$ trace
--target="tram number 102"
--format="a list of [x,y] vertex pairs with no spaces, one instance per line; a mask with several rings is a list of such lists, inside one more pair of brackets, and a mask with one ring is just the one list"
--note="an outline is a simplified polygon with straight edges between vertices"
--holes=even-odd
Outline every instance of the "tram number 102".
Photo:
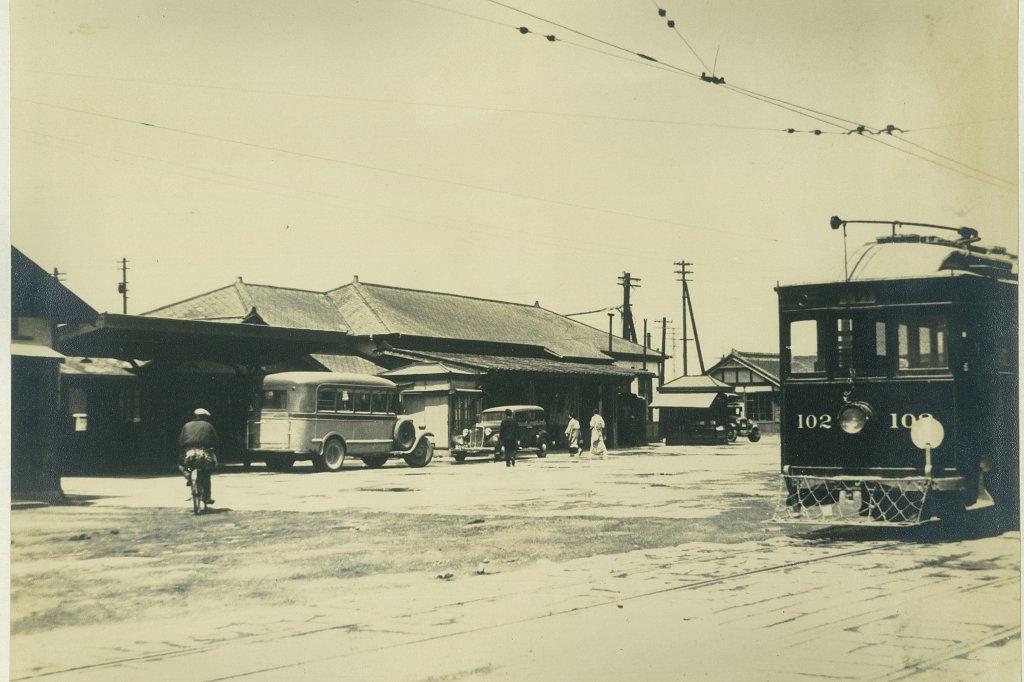
[[[818,415],[812,414],[797,414],[797,429],[832,429],[833,416],[829,414],[822,414]],[[917,415],[910,413],[889,413],[890,421],[889,429],[900,429],[898,428],[910,429],[917,420],[923,418],[933,416],[928,413],[924,413]]]

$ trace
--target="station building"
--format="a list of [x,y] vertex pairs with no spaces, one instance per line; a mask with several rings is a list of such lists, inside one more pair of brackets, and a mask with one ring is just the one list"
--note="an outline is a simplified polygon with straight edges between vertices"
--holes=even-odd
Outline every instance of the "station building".
[[451,436],[470,426],[481,408],[505,404],[536,404],[546,409],[550,432],[560,437],[571,412],[585,424],[592,409],[600,410],[609,426],[609,443],[620,446],[645,442],[653,431],[649,406],[653,380],[663,360],[661,354],[535,305],[523,304],[353,281],[336,289],[322,292],[246,283],[240,278],[229,285],[140,315],[101,314],[63,326],[58,335],[60,350],[71,358],[66,364],[60,410],[65,419],[61,437],[69,456],[66,472],[162,470],[174,465],[177,432],[198,405],[212,411],[226,458],[244,458],[246,423],[265,374],[298,370],[341,371],[385,376],[401,387],[405,409],[435,434],[439,451],[449,447]]

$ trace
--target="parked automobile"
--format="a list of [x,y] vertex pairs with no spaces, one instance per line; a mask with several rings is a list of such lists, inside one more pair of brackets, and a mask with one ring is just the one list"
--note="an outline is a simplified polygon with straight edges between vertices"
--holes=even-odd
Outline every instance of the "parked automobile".
[[503,459],[499,438],[499,428],[507,410],[511,410],[519,426],[519,452],[535,452],[538,458],[544,458],[552,442],[547,430],[546,416],[544,409],[535,405],[509,405],[489,408],[481,411],[473,429],[465,429],[453,439],[451,454],[456,461],[463,462],[467,456],[482,455],[492,455],[496,459]]
[[730,403],[728,406],[728,419],[725,429],[726,437],[726,441],[731,443],[736,441],[739,436],[746,436],[750,441],[755,443],[759,441],[761,437],[761,433],[759,427],[756,422],[745,417],[743,413],[743,407],[741,403]]
[[339,471],[348,453],[359,457],[368,468],[382,467],[390,457],[402,457],[410,467],[424,467],[430,462],[434,451],[433,434],[416,425],[411,417],[399,414],[399,395],[397,385],[386,379],[367,375],[321,372],[283,372],[264,377],[259,404],[247,424],[247,452],[252,459],[264,459],[269,469],[287,470],[299,459],[311,460],[315,468],[321,471]]

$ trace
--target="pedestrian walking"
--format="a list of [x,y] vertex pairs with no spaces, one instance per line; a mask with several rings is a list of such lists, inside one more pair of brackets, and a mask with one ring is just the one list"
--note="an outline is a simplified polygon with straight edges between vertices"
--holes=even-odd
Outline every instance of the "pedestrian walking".
[[590,423],[591,435],[591,447],[590,451],[592,456],[597,456],[603,459],[606,451],[605,439],[606,425],[598,410],[594,409]]
[[499,440],[501,447],[504,452],[506,467],[515,466],[517,452],[519,444],[519,427],[518,423],[514,418],[511,408],[504,411],[505,416],[500,425],[499,436]]
[[569,416],[569,421],[565,431],[565,437],[566,435],[571,458],[579,452],[580,432],[580,423],[571,412]]

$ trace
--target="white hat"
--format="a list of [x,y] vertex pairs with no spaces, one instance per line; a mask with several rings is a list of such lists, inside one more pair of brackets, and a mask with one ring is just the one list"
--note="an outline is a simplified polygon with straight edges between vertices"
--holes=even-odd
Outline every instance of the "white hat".
[[194,415],[199,416],[211,416],[210,412],[203,408],[199,408],[195,410],[194,411]]

